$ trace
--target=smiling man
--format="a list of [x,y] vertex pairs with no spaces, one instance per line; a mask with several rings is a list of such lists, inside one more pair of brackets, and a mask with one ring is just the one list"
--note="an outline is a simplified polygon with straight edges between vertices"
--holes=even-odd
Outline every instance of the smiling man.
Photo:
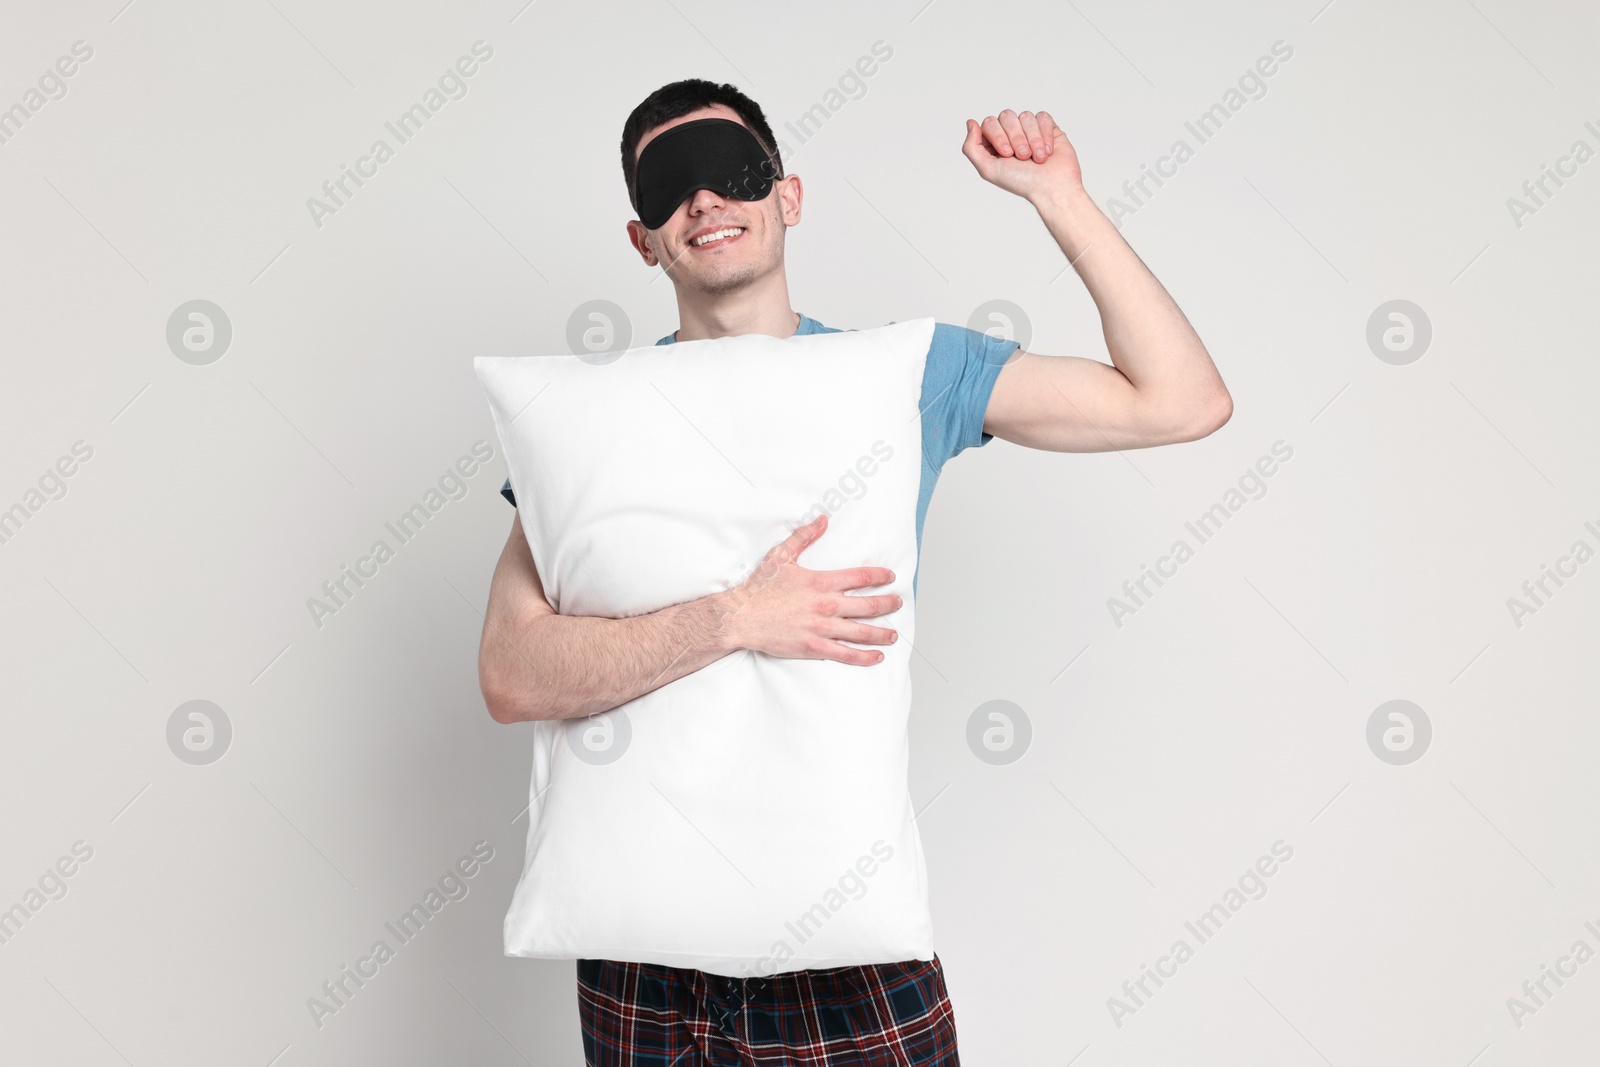
[[[963,153],[983,179],[1030,202],[1095,301],[1112,362],[1025,352],[1015,343],[949,324],[935,324],[922,384],[923,467],[916,518],[918,540],[938,473],[948,458],[997,436],[1025,447],[1060,452],[1122,450],[1196,440],[1217,430],[1231,417],[1231,398],[1203,344],[1173,300],[1085,192],[1075,150],[1047,112],[1008,111],[967,123]],[[547,602],[526,538],[516,518],[493,577],[480,649],[479,678],[490,714],[501,723],[582,717],[608,711],[739,650],[871,667],[884,655],[855,645],[889,645],[896,633],[868,621],[899,609],[899,596],[851,593],[893,581],[883,567],[809,570],[797,560],[828,528],[826,512],[773,547],[743,586],[654,612],[620,619],[558,615]],[[585,1057],[595,1067],[761,1064],[958,1065],[954,1018],[937,955],[932,960],[784,972],[768,978],[730,978],[685,968],[603,960],[578,960],[577,977]],[[637,219],[626,222],[629,238],[646,266],[662,268],[675,284],[680,326],[656,344],[757,333],[778,337],[834,331],[791,307],[784,261],[785,232],[802,218],[801,178],[786,173],[762,109],[733,86],[695,79],[665,85],[636,107],[622,130],[621,164]]]

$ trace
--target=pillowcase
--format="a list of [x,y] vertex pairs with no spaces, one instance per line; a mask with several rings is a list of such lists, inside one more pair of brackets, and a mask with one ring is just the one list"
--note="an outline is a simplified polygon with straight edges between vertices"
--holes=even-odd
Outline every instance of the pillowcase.
[[548,601],[560,613],[622,619],[737,587],[791,530],[827,510],[830,527],[797,561],[808,569],[887,566],[895,582],[847,594],[899,593],[901,609],[863,622],[896,629],[898,638],[868,667],[739,651],[600,715],[535,723],[525,867],[504,920],[507,956],[605,959],[689,967],[730,976],[933,958],[925,863],[907,784],[917,502],[922,469],[920,391],[934,320],[924,318],[871,329],[780,338],[754,334],[634,348],[615,356],[477,357],[474,368],[488,396],[522,523]]

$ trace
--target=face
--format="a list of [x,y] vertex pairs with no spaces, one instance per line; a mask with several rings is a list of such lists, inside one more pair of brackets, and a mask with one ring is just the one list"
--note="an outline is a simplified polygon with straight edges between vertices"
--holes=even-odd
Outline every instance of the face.
[[[677,207],[672,216],[656,230],[648,230],[638,219],[628,222],[630,239],[648,265],[662,264],[675,284],[710,294],[729,293],[782,266],[785,229],[799,222],[801,190],[797,175],[775,180],[767,197],[759,202],[728,199],[711,190],[699,189]],[[634,158],[658,135],[682,123],[705,118],[724,118],[744,124],[737,113],[723,105],[712,105],[670,121],[648,132],[641,140]]]

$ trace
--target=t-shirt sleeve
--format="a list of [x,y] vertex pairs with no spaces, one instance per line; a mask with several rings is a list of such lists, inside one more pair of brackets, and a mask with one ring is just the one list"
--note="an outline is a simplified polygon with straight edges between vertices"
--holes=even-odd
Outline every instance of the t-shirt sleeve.
[[500,490],[500,494],[514,507],[516,506],[515,496],[508,478]]
[[969,447],[982,447],[994,436],[982,430],[989,399],[997,376],[1020,345],[1017,341],[1001,339],[969,328],[936,322],[924,372],[922,396],[924,460],[937,472],[945,461]]

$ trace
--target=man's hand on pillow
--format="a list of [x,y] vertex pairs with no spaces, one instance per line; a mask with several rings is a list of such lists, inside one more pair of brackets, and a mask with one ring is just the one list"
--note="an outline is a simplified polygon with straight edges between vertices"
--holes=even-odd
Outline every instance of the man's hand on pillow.
[[1081,189],[1082,177],[1077,155],[1064,133],[1047,112],[1015,111],[1006,108],[997,116],[990,115],[980,123],[968,118],[966,138],[962,151],[984,180],[1032,201],[1039,194],[1047,191],[1066,192]]
[[885,659],[881,651],[855,648],[842,642],[889,645],[898,639],[895,631],[856,620],[890,614],[901,607],[904,600],[897,594],[847,595],[847,590],[887,585],[896,579],[888,568],[867,566],[832,570],[810,570],[799,565],[795,559],[827,529],[826,512],[773,547],[750,576],[740,585],[722,594],[722,637],[730,650],[748,649],[783,658],[832,660],[867,667]]

